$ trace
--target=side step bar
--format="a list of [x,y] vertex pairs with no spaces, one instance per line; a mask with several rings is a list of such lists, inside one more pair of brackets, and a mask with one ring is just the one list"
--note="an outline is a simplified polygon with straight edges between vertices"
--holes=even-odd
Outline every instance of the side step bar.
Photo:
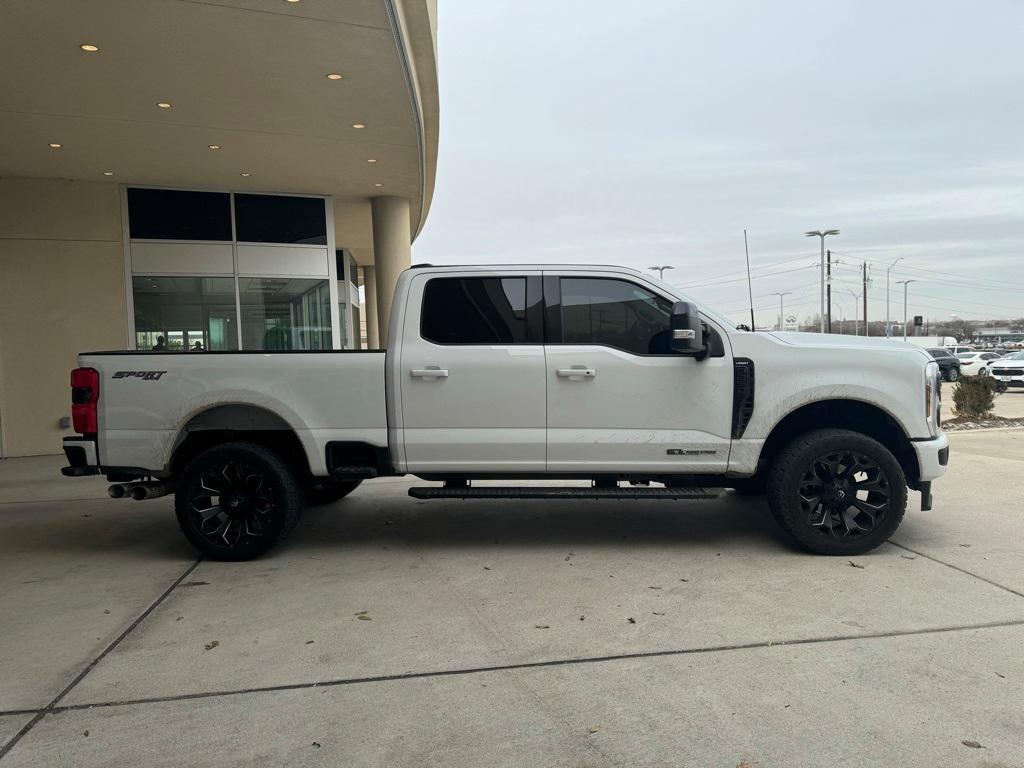
[[619,487],[517,487],[513,486],[451,487],[410,487],[409,496],[420,499],[605,499],[662,500],[692,500],[717,498],[722,492],[721,488],[670,487],[641,488]]

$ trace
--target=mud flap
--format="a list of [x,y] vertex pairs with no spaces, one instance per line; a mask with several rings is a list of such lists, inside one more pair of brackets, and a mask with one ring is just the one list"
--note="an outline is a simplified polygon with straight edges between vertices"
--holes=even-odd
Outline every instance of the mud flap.
[[932,508],[931,481],[920,482],[921,506],[921,511],[930,511]]

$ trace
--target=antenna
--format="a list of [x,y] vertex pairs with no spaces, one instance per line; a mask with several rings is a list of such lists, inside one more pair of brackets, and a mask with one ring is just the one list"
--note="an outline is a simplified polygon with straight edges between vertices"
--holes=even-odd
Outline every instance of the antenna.
[[752,296],[752,286],[750,270],[749,252],[747,236],[747,230],[744,228],[744,242],[746,259],[746,263],[748,282],[748,293],[750,304],[751,326],[751,331],[756,331],[756,326],[754,318],[754,312]]

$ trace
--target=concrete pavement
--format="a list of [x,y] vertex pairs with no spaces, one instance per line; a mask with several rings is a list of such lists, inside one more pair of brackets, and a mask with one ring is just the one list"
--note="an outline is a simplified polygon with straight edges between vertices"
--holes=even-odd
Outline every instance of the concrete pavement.
[[9,744],[0,766],[45,765],[523,765],[649,766],[1000,765],[1024,765],[1024,520],[1004,503],[1024,460],[1024,431],[954,434],[952,475],[936,485],[935,511],[916,512],[917,495],[894,542],[861,559],[828,559],[796,552],[780,537],[762,501],[727,495],[713,502],[423,502],[408,498],[406,480],[374,481],[335,506],[310,510],[289,545],[261,561],[239,564],[199,562],[177,532],[168,499],[139,503],[104,499],[102,482],[62,480],[56,459],[0,461],[0,745]]

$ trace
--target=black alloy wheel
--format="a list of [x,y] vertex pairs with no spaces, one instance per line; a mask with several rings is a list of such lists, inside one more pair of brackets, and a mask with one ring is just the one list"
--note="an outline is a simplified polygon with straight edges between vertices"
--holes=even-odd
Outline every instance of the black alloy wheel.
[[771,510],[783,529],[805,547],[820,554],[841,555],[863,554],[880,545],[895,532],[903,518],[907,496],[906,479],[901,465],[887,448],[877,441],[861,433],[838,429],[822,429],[797,437],[781,451],[769,474],[768,499]]
[[288,467],[275,455],[261,446],[242,442],[222,445],[199,454],[186,468],[176,493],[176,513],[183,532],[195,547],[210,557],[226,560],[245,560],[262,554],[288,535],[297,523],[302,511],[301,494]]
[[816,528],[829,537],[848,541],[871,533],[884,519],[889,507],[890,495],[889,479],[876,461],[863,454],[851,451],[838,451],[825,454],[812,460],[801,477],[798,489],[799,502],[808,526]]

